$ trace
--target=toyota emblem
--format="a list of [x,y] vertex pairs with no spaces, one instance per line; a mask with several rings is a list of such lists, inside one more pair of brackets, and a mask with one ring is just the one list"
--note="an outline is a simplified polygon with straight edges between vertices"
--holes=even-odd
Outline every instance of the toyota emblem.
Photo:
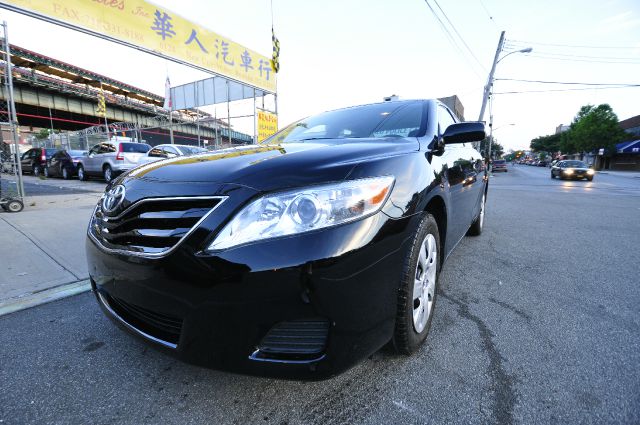
[[102,207],[103,211],[108,213],[113,211],[117,209],[124,199],[125,195],[125,187],[122,185],[118,185],[108,191],[103,199],[102,203]]

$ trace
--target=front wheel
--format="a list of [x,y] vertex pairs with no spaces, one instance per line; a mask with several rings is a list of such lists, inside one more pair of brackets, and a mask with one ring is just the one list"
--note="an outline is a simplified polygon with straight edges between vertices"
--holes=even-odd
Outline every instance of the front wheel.
[[61,167],[61,174],[62,178],[66,180],[70,179],[71,176],[69,171],[67,167]]
[[106,165],[103,170],[103,174],[104,180],[108,183],[112,181],[113,175],[111,167],[108,165]]
[[50,177],[49,174],[49,170],[48,166],[45,166],[44,169],[44,173],[43,173],[45,178],[49,178]]
[[86,181],[87,179],[84,169],[82,165],[79,165],[77,169],[77,171],[78,177],[80,181]]
[[32,167],[33,173],[33,174],[35,177],[39,177],[41,175],[42,171],[42,169],[40,165],[35,165]]
[[398,307],[393,338],[393,343],[396,350],[401,353],[410,354],[416,351],[425,340],[429,331],[432,320],[436,297],[440,265],[439,256],[440,242],[437,222],[433,216],[427,213],[420,222],[415,233],[411,246],[405,256],[398,294]]
[[592,181],[593,180],[593,176],[585,178],[589,181]]
[[551,172],[551,179],[555,179],[555,176],[553,172]]

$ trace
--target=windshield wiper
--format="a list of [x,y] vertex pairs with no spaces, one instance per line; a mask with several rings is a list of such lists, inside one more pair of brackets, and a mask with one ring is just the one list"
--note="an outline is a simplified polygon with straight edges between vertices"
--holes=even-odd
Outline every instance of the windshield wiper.
[[333,137],[309,137],[311,138],[307,138],[294,140],[292,142],[306,141],[313,140],[320,140],[333,139],[337,139]]

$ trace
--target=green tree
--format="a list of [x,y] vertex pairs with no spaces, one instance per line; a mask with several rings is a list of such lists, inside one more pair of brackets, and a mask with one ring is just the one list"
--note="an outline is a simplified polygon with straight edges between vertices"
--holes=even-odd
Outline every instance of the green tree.
[[561,150],[561,141],[563,133],[546,136],[541,136],[531,140],[530,144],[530,148],[535,152],[556,152]]
[[619,125],[618,118],[608,103],[596,106],[588,105],[582,106],[572,123],[569,138],[569,142],[576,150],[588,152],[602,148],[605,148],[606,155],[609,156],[615,153],[615,145],[625,139],[625,133]]
[[[494,137],[491,146],[491,158],[499,158],[504,154],[504,150],[503,146],[498,143]],[[480,147],[480,151],[485,157],[487,153],[488,137],[481,141]]]
[[50,134],[50,130],[45,128],[41,128],[40,131],[34,134],[35,138],[39,140],[44,140],[49,138]]

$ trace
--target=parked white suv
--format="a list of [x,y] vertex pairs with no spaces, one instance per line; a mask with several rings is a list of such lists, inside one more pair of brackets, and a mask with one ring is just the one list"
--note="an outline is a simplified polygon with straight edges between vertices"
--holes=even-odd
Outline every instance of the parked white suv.
[[79,180],[85,180],[92,176],[102,176],[106,182],[110,182],[116,176],[137,166],[139,161],[152,147],[145,143],[124,142],[116,141],[108,141],[94,145],[80,161],[77,167],[77,172]]

